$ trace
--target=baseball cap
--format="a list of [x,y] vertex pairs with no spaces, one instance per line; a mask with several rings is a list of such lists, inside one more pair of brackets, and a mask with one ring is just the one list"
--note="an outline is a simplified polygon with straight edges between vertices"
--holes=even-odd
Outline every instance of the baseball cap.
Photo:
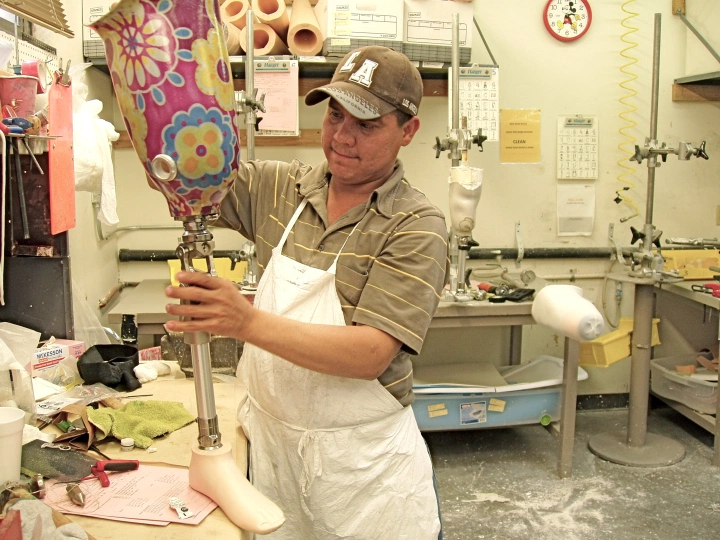
[[379,46],[367,46],[352,51],[343,58],[337,68],[330,83],[326,85],[312,90],[306,96],[305,101],[306,105],[314,105],[330,97],[334,98],[354,117],[365,120],[377,118],[397,109],[413,116],[417,115],[423,92],[422,80],[419,72],[405,55],[388,48]]

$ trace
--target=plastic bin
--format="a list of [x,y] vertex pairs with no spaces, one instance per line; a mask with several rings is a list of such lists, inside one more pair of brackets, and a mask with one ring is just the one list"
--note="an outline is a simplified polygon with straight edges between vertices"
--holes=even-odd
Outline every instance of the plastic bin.
[[[487,428],[534,424],[546,425],[559,419],[563,363],[562,359],[543,355],[528,363],[517,366],[506,366],[498,369],[508,385],[482,388],[467,388],[463,393],[463,385],[415,388],[416,398],[412,406],[420,431],[443,431]],[[581,367],[578,372],[578,380],[585,380],[589,376]]]
[[660,397],[675,401],[701,413],[714,415],[716,411],[717,395],[717,382],[712,382],[679,373],[675,370],[675,366],[692,364],[701,367],[696,358],[697,354],[685,355],[662,358],[651,360],[650,366],[651,376],[651,390]]
[[[594,340],[580,343],[579,364],[583,366],[606,367],[631,355],[631,346],[633,323],[633,318],[621,318],[617,329]],[[660,319],[653,319],[651,346],[660,344],[658,325]]]

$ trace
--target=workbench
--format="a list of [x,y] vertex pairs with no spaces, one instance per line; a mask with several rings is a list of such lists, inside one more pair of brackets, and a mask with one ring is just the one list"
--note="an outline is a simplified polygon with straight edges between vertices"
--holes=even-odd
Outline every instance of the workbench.
[[[705,293],[693,291],[691,286],[705,283],[705,281],[687,281],[671,284],[656,285],[656,296],[655,317],[661,318],[661,344],[654,347],[654,358],[660,358],[692,354],[717,345],[720,334],[720,299]],[[720,412],[720,398],[715,416],[700,413],[679,402],[656,396],[684,416],[714,435],[714,448],[713,465],[720,466],[720,425],[716,420]]]
[[[522,326],[535,324],[531,314],[532,302],[517,303],[511,302],[493,304],[486,301],[456,302],[441,301],[431,323],[431,328],[444,328],[502,326],[510,328],[510,363],[515,365],[520,363],[522,332]],[[123,315],[134,315],[139,335],[148,335],[159,336],[165,333],[164,324],[175,317],[166,313],[165,306],[176,301],[165,296],[165,288],[171,284],[167,279],[142,280],[136,287],[124,290],[118,303],[108,311],[108,323],[121,325]]]
[[[170,523],[166,527],[107,520],[76,515],[67,516],[98,540],[117,540],[130,538],[134,540],[204,540],[211,538],[250,540],[251,535],[237,528],[218,506],[197,526]],[[198,435],[197,424],[193,423],[154,441],[152,446],[158,449],[154,454],[138,448],[129,451],[121,450],[119,442],[114,439],[99,444],[102,452],[114,459],[135,459],[144,464],[166,464],[189,467],[191,455],[191,445]],[[236,427],[236,406],[246,393],[243,385],[214,381],[216,405],[222,441],[232,446],[237,465],[242,470],[247,469],[246,439],[241,429]],[[153,394],[143,399],[181,402],[191,414],[196,415],[197,411],[193,379],[152,380],[131,394]]]
[[[441,301],[431,322],[430,329],[451,328],[510,327],[510,345],[508,362],[513,366],[521,363],[522,326],[536,324],[531,314],[532,302],[519,302],[492,303],[485,301],[455,302]],[[121,324],[123,315],[130,314],[134,315],[139,335],[164,335],[163,324],[173,318],[165,312],[165,305],[174,301],[166,297],[164,292],[169,283],[167,279],[143,280],[135,289],[125,290],[120,300],[108,313],[108,321],[112,324]],[[566,340],[559,438],[560,446],[558,462],[558,474],[562,477],[570,476],[572,468],[572,459],[576,406],[579,343],[572,340]]]

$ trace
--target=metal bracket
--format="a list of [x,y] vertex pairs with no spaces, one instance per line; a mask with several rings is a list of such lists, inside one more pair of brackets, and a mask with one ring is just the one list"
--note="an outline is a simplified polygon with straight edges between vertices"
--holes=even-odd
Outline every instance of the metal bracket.
[[609,223],[608,232],[608,237],[615,247],[617,260],[624,265],[627,264],[623,257],[621,248],[618,242],[614,238],[614,223]]

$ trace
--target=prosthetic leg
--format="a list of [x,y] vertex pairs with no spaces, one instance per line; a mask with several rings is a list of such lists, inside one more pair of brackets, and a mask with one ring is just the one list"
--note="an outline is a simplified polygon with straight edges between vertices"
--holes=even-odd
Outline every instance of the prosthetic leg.
[[[212,381],[210,349],[210,335],[205,332],[185,332],[184,341],[190,346],[192,359],[198,414],[197,420],[199,432],[196,444],[191,448],[192,454],[189,472],[190,486],[214,500],[233,523],[246,530],[262,534],[271,532],[281,526],[285,519],[282,511],[272,502],[254,488],[236,466],[230,446],[222,444],[216,411]],[[216,275],[213,257],[214,243],[212,235],[206,228],[206,216],[192,216],[183,220],[184,232],[177,253],[183,271],[194,272],[193,259],[205,259],[209,275]]]
[[[196,0],[122,0],[91,26],[102,37],[116,97],[135,150],[150,180],[166,198],[171,214],[184,225],[184,233],[177,251],[183,270],[193,272],[193,259],[205,259],[209,274],[216,275],[213,258],[214,242],[206,224],[217,217],[221,202],[236,178],[240,151],[232,77],[217,2],[203,2]],[[193,448],[189,474],[191,487],[213,499],[235,525],[247,531],[264,534],[279,528],[285,520],[282,510],[253,487],[233,461],[231,446],[221,443],[212,382],[209,333],[193,332],[183,336],[191,349],[197,403],[199,435]]]
[[451,293],[457,301],[468,301],[472,299],[466,288],[465,276],[467,259],[470,248],[479,244],[472,238],[472,232],[475,227],[475,216],[481,193],[482,181],[482,170],[470,167],[452,167],[449,182],[449,198],[450,216],[452,229],[451,233],[455,238],[450,243],[456,243],[458,249],[456,274],[457,283]]

